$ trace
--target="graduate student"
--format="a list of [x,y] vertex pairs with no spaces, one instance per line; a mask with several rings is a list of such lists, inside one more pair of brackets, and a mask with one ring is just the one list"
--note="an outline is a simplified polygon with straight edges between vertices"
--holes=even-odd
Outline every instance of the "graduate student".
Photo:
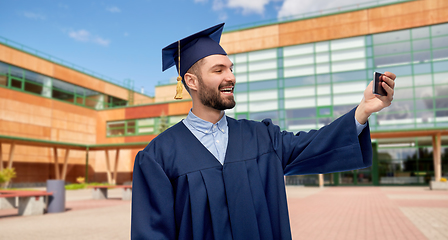
[[321,129],[295,134],[283,131],[268,119],[258,122],[246,120],[236,120],[226,116],[224,110],[233,108],[235,104],[233,93],[236,80],[232,71],[233,65],[219,43],[224,24],[220,24],[175,42],[163,49],[163,71],[175,65],[179,73],[178,84],[182,82],[192,97],[193,106],[187,117],[152,140],[146,148],[137,154],[134,165],[131,234],[131,239],[225,239],[246,240],[269,239],[291,239],[284,175],[332,173],[370,167],[372,160],[371,140],[367,120],[370,115],[390,105],[394,92],[394,74],[387,72],[383,75],[383,84],[388,96],[377,96],[372,93],[372,83],[369,84],[359,105],[348,113]]

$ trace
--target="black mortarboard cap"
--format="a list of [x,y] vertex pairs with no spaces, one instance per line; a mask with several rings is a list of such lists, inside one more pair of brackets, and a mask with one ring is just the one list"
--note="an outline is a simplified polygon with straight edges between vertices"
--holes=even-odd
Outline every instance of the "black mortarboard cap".
[[[180,76],[183,77],[190,67],[199,60],[210,55],[218,54],[227,55],[223,48],[219,44],[224,25],[224,23],[222,23],[204,30],[177,41],[162,49],[162,72],[175,65]],[[180,48],[180,70],[179,67],[179,46]]]

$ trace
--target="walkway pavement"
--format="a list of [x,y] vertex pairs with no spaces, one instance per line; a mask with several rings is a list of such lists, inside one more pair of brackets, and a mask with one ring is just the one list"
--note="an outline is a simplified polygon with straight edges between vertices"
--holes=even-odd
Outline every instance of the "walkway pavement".
[[327,187],[322,189],[312,188],[288,187],[288,195],[292,234],[294,239],[373,239],[448,239],[448,191],[432,191],[427,187]]
[[63,213],[54,213],[37,216],[17,216],[17,209],[0,210],[0,240],[39,240],[43,239],[54,240],[101,240],[106,239],[115,240],[129,239],[130,235],[130,201],[121,201],[121,189],[108,190],[109,199],[105,200],[93,200],[91,189],[84,190],[76,190],[66,191],[66,207],[67,211]]
[[[316,188],[287,186],[287,188],[293,239],[407,239],[448,239],[448,191],[430,191],[428,187],[334,187]],[[130,201],[121,201],[121,189],[116,189],[109,192],[109,200],[92,200],[90,190],[67,191],[66,212],[24,217],[17,216],[17,210],[0,210],[0,239],[4,240],[27,239],[65,239],[69,240],[96,239],[129,239],[130,217]]]

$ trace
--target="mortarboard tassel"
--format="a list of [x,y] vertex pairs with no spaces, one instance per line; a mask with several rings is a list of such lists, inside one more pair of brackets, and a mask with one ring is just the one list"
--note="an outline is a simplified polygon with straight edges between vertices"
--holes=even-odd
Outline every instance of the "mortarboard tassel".
[[178,41],[178,60],[179,76],[177,77],[177,81],[176,94],[174,98],[175,99],[181,99],[183,98],[182,93],[183,89],[182,82],[182,78],[180,74],[181,70],[180,65],[180,41]]

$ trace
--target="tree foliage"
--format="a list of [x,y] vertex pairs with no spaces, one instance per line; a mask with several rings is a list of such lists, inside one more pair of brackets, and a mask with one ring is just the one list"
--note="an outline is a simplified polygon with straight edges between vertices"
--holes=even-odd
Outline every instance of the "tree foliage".
[[0,171],[0,185],[6,185],[3,187],[7,187],[7,185],[10,181],[11,179],[16,177],[16,173],[14,168],[5,168]]

